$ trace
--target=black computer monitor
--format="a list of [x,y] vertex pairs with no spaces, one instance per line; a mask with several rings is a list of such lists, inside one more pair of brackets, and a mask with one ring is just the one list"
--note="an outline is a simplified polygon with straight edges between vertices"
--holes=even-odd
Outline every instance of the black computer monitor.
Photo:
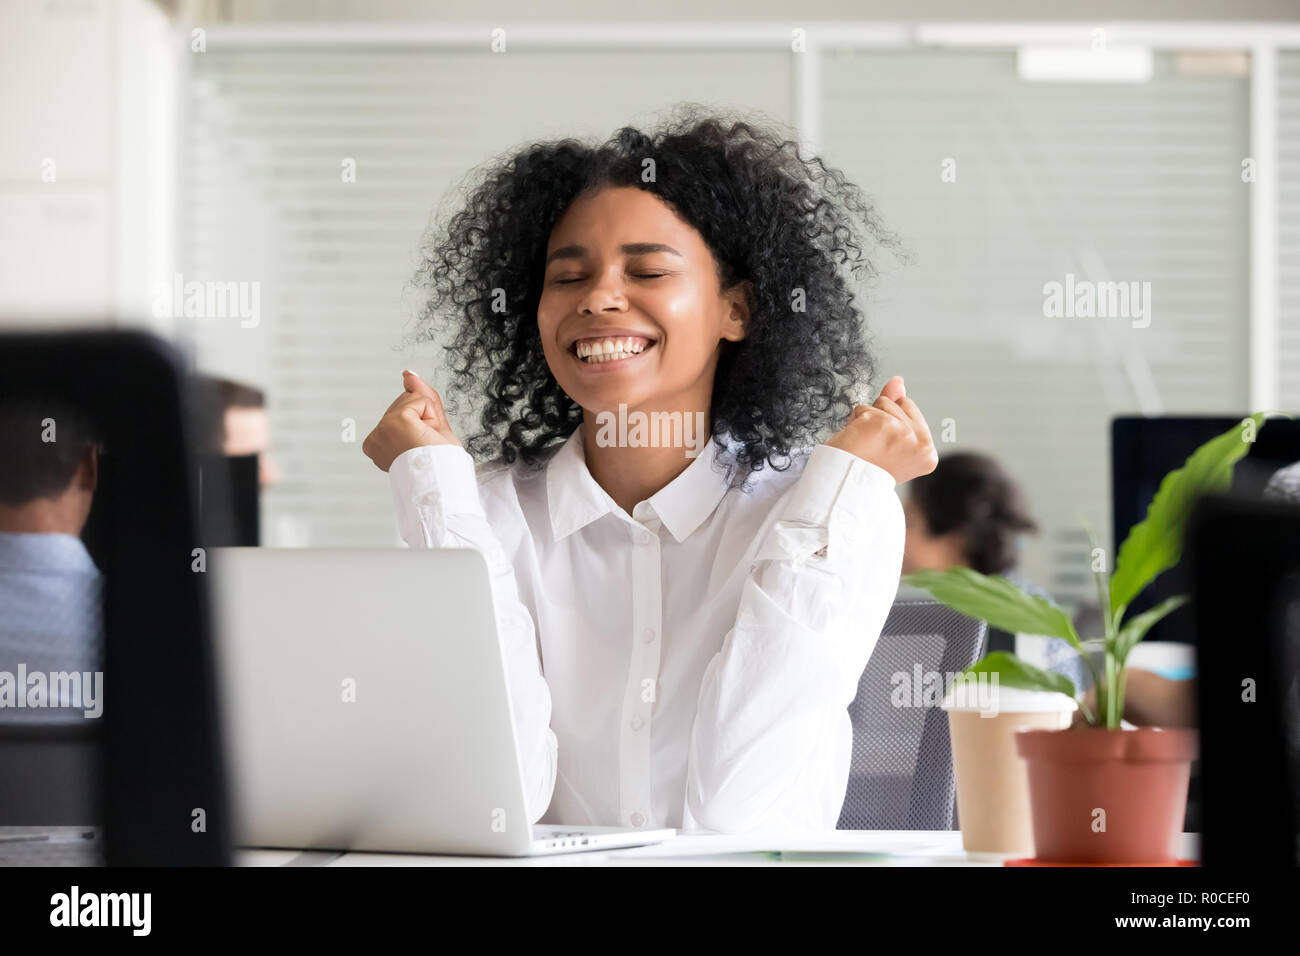
[[[1111,424],[1111,448],[1113,547],[1116,555],[1129,530],[1145,517],[1151,501],[1165,475],[1184,464],[1189,456],[1202,444],[1242,422],[1245,416],[1194,416],[1116,417]],[[1300,461],[1300,420],[1268,419],[1258,432],[1248,454],[1234,466],[1232,491],[1245,497],[1259,498],[1272,475],[1287,465]],[[1130,606],[1129,616],[1146,610],[1173,595],[1190,593],[1191,583],[1185,559],[1158,577]],[[1193,640],[1192,610],[1186,606],[1169,615],[1151,629],[1145,640],[1189,642]]]
[[[5,779],[14,821],[0,820],[0,825],[93,825],[103,829],[103,861],[109,865],[228,864],[230,831],[223,770],[205,575],[195,560],[200,546],[192,458],[186,435],[192,406],[178,354],[161,339],[137,332],[80,332],[0,334],[0,400],[35,395],[76,408],[102,445],[99,481],[85,535],[86,549],[103,577],[101,609],[103,714],[74,729],[6,727],[0,741],[12,766],[46,768]],[[18,624],[13,604],[7,623],[28,637],[51,632],[66,607],[49,607],[49,620]],[[60,784],[83,787],[80,794],[59,793]],[[45,614],[25,606],[24,622]],[[32,793],[14,794],[14,787],[32,787]],[[88,767],[95,783],[85,792]]]
[[1197,694],[1201,743],[1203,861],[1206,865],[1236,864],[1247,867],[1300,865],[1300,506],[1223,496],[1208,496],[1197,506],[1190,520],[1186,552],[1193,582],[1193,614],[1197,651]]
[[214,453],[204,453],[196,457],[197,487],[201,539],[206,547],[256,547],[261,544],[260,515],[259,459],[257,455],[230,456]]

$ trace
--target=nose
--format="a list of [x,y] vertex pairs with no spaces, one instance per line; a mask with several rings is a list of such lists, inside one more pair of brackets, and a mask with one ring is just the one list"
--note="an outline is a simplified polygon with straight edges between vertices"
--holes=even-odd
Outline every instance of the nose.
[[590,314],[609,311],[616,312],[627,311],[627,300],[622,288],[620,279],[608,273],[604,278],[597,282],[583,299],[579,306],[579,313]]

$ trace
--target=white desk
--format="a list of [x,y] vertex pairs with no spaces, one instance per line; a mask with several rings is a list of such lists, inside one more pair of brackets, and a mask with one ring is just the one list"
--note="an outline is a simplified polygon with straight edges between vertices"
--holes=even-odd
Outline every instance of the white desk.
[[[974,859],[962,850],[959,831],[837,831],[819,836],[770,834],[765,836],[705,835],[678,836],[668,843],[614,850],[579,852],[527,858],[500,858],[406,854],[341,853],[318,851],[239,849],[235,854],[238,865],[261,866],[302,865],[351,866],[677,866],[689,865],[726,866],[814,865],[939,866],[1000,866],[1003,858]],[[1199,859],[1199,834],[1184,833],[1179,854],[1183,859]]]

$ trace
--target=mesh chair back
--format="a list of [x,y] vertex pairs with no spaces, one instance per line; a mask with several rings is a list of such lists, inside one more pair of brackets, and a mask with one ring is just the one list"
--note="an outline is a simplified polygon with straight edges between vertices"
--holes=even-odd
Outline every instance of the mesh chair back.
[[933,600],[907,600],[894,603],[849,709],[853,728],[853,751],[846,795],[837,829],[946,830],[955,828],[954,804],[955,786],[946,713],[937,705],[952,678],[978,660],[986,635],[987,623],[967,617]]

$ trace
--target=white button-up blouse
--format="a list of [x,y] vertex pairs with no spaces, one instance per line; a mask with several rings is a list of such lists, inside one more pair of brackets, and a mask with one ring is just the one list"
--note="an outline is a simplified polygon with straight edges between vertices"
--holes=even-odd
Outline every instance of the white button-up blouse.
[[421,446],[398,455],[389,470],[400,534],[412,548],[469,547],[481,551],[489,566],[531,821],[742,832],[768,828],[830,830],[837,824],[848,781],[853,730],[847,711],[897,592],[904,544],[903,510],[890,473],[848,452],[822,444],[793,458],[788,469],[751,472],[749,491],[724,480],[713,441],[676,479],[626,514],[587,471],[580,428],[537,470],[496,461],[476,468],[459,446]]

